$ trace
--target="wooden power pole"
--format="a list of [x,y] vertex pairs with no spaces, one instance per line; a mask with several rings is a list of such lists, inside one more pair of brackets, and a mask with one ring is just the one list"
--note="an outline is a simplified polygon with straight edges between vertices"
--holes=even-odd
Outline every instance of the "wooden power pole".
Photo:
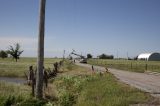
[[42,99],[43,97],[43,74],[44,58],[44,42],[45,26],[45,8],[46,0],[40,0],[40,4],[39,17],[39,27],[38,42],[38,51],[37,66],[36,81],[36,90],[35,95],[37,99]]

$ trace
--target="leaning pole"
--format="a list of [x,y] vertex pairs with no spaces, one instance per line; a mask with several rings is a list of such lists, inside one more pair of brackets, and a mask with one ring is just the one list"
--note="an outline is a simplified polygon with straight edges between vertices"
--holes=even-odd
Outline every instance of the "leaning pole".
[[37,65],[36,80],[36,90],[35,95],[37,99],[42,99],[43,97],[43,72],[44,56],[44,43],[45,27],[45,8],[46,0],[40,0],[39,16],[39,25],[38,40],[38,50]]

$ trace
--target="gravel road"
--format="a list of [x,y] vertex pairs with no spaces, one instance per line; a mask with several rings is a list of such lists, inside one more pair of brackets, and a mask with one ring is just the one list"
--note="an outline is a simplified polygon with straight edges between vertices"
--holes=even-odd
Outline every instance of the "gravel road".
[[[127,84],[142,90],[143,91],[148,92],[152,95],[156,97],[160,97],[160,75],[152,75],[145,73],[139,73],[126,71],[115,69],[109,68],[109,72],[111,73],[121,81]],[[102,71],[102,72],[106,71],[104,67],[96,66],[94,66],[94,70],[97,71]],[[91,70],[92,65],[86,64],[76,63],[77,65],[90,68]]]

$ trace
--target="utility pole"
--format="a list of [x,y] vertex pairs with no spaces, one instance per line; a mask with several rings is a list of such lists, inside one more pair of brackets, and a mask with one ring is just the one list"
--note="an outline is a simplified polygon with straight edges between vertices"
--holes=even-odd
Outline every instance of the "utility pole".
[[63,52],[63,61],[65,58],[65,49]]
[[118,49],[117,51],[117,60],[118,58]]
[[38,42],[38,51],[37,66],[36,81],[36,91],[35,95],[37,99],[42,99],[43,97],[43,74],[44,58],[44,42],[45,26],[45,8],[46,0],[40,0],[39,20],[39,27]]

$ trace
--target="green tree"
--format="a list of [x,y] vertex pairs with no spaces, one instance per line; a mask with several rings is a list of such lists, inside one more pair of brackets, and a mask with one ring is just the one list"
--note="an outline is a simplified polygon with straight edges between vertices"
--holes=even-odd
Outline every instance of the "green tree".
[[[20,50],[20,46],[21,47],[19,43],[17,43],[13,46],[9,46],[8,54],[10,54],[16,61],[16,63],[22,53],[23,51],[24,50]],[[14,46],[15,46],[15,47],[14,48]]]
[[3,58],[3,59],[8,57],[8,55],[6,51],[2,50],[0,52],[0,57]]
[[89,59],[93,57],[91,54],[87,54],[87,58]]
[[107,55],[103,53],[104,54],[102,54],[98,56],[100,60],[101,59],[113,59],[115,57],[112,55]]

